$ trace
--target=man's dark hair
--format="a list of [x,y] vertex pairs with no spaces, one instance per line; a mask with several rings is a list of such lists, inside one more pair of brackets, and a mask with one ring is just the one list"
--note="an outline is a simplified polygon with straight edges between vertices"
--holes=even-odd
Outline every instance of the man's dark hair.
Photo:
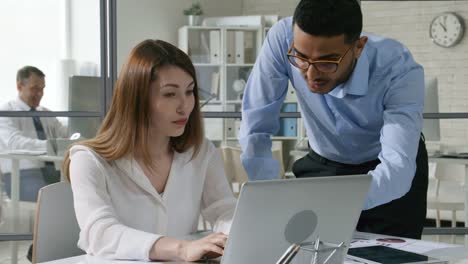
[[45,76],[45,75],[41,70],[36,67],[32,66],[25,66],[18,70],[16,78],[16,81],[22,83],[20,84],[24,84],[25,80],[29,78],[32,75],[30,74],[35,74],[40,77],[44,78]]
[[295,10],[293,18],[293,24],[295,24],[303,31],[311,35],[329,37],[338,36],[344,34],[346,43],[350,43],[360,37],[362,29],[362,15],[358,0],[301,0]]

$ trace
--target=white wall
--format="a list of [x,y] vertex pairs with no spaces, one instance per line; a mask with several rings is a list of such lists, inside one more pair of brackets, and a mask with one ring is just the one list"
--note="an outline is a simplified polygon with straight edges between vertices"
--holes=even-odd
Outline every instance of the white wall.
[[84,75],[100,75],[100,58],[101,60],[100,51],[100,3],[96,0],[73,0],[71,6],[71,42],[72,40],[71,49],[71,56],[76,62],[77,74]]
[[[0,87],[2,94],[0,102],[7,101],[17,96],[15,76],[18,69],[27,64],[36,66],[46,73],[46,90],[41,104],[55,110],[68,110],[68,93],[66,88],[69,74],[94,75],[100,75],[100,47],[99,0],[1,0],[0,5],[0,32],[2,36],[2,42],[0,50]],[[177,44],[177,34],[178,28],[186,24],[186,18],[181,11],[192,4],[193,0],[117,0],[118,70],[130,51],[139,42],[148,38],[158,38]],[[240,15],[242,11],[242,1],[220,0],[200,0],[206,16]],[[68,4],[70,12],[68,19],[64,14]],[[66,22],[69,26],[65,28]]]
[[[439,97],[439,112],[468,112],[468,56],[467,33],[462,41],[456,46],[452,48],[442,48],[433,44],[429,37],[429,25],[434,16],[443,12],[456,12],[466,20],[464,24],[468,24],[468,1],[362,1],[361,6],[363,11],[364,31],[371,32],[396,39],[408,46],[417,61],[424,66],[426,75],[437,77],[439,85],[438,89]],[[276,13],[284,16],[292,15],[299,0],[243,0],[243,13],[251,15],[256,14],[269,14]],[[468,137],[468,120],[441,120],[441,135],[443,143],[452,144],[465,144]]]
[[0,54],[0,90],[2,95],[0,101],[3,102],[11,99],[17,97],[16,80],[16,74],[18,69],[26,65],[32,65],[37,67],[45,73],[46,77],[46,83],[45,94],[43,98],[43,104],[53,109],[57,108],[58,102],[54,96],[58,89],[56,83],[57,75],[56,62],[59,56],[60,45],[59,10],[59,0],[43,0],[39,1],[31,0],[8,0],[4,1],[0,1],[0,31],[1,35]]
[[[468,1],[410,1],[406,2],[390,1],[363,1],[362,6],[364,17],[364,31],[373,32],[399,40],[408,46],[417,61],[424,66],[426,76],[434,76],[438,77],[439,112],[468,112],[468,48],[466,35],[458,45],[451,48],[442,48],[433,44],[429,37],[429,24],[436,15],[445,12],[455,12],[468,21]],[[443,143],[452,144],[467,144],[468,132],[467,126],[468,120],[441,120],[441,135]]]
[[281,16],[292,16],[295,8],[299,1],[300,0],[243,0],[243,12],[245,15],[268,14],[277,14]]
[[[75,74],[94,72],[94,75],[99,74],[100,55],[99,22],[99,1],[91,0],[5,0],[0,2],[0,32],[2,36],[2,42],[0,46],[0,90],[2,94],[0,98],[1,102],[17,97],[16,82],[16,71],[24,65],[33,65],[42,70],[46,76],[46,88],[41,104],[53,110],[68,110],[68,75]],[[67,3],[70,9],[69,16],[65,15],[65,7]],[[63,59],[71,59],[64,63]],[[69,28],[64,26],[69,23]]]
[[[183,10],[191,5],[195,1],[189,0],[117,0],[117,63],[119,71],[132,48],[138,43],[149,38],[165,40],[175,45],[178,43],[177,37],[179,28],[187,24],[186,18],[183,14]],[[201,0],[200,3],[206,16],[217,16],[242,15],[242,1],[238,0]]]
[[[57,83],[61,88],[57,96],[62,99],[60,102],[60,109],[68,110],[71,109],[69,105],[69,77],[74,75],[91,76],[100,76],[100,61],[101,57],[100,36],[100,5],[99,1],[93,0],[61,0],[61,30],[62,44],[59,61],[57,62],[59,71]],[[73,110],[87,110],[91,111],[96,109],[75,109]]]

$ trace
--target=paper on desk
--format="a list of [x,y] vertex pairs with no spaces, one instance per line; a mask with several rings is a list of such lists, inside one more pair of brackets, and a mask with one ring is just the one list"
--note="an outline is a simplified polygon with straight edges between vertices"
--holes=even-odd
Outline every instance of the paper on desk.
[[46,151],[44,150],[36,150],[20,149],[16,149],[14,150],[9,150],[8,152],[9,154],[26,155],[45,155],[46,153]]

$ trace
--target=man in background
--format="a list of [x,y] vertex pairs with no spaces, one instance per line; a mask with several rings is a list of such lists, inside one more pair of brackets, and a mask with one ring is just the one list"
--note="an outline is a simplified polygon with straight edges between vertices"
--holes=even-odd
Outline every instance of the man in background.
[[[37,117],[0,117],[0,141],[4,151],[22,150],[39,151],[46,151],[47,147],[47,139],[67,137],[67,129],[55,118]],[[33,66],[25,66],[18,70],[16,78],[18,97],[15,99],[0,105],[0,111],[51,111],[40,105],[41,100],[44,94],[45,84],[45,74],[39,69]],[[46,162],[27,160],[20,161],[20,174],[21,178],[20,193],[20,200],[25,201],[36,201],[38,190],[48,184],[56,182],[60,180],[60,173],[55,167],[53,162]],[[10,162],[7,160],[2,160],[3,183],[7,194],[11,196],[11,188]]]
[[[55,118],[42,118],[35,116],[33,117],[0,117],[0,145],[2,149],[10,151],[17,150],[47,151],[47,139],[67,137],[67,129]],[[18,70],[16,78],[18,97],[0,106],[0,111],[49,111],[51,110],[39,105],[44,94],[45,84],[45,74],[39,69],[33,66],[25,66]],[[54,162],[46,162],[27,160],[20,161],[20,194],[19,196],[21,201],[36,201],[39,189],[49,184],[60,181],[60,171],[56,170]],[[11,197],[11,174],[8,161],[3,160],[1,163],[3,175],[3,182],[7,195]],[[33,248],[31,244],[28,250],[27,256],[28,260],[32,261],[32,254]]]

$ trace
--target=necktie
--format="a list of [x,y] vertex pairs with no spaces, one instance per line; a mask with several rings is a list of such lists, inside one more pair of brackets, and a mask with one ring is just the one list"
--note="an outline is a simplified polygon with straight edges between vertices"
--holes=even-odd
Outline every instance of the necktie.
[[[55,168],[54,162],[48,161],[45,162],[45,167],[41,168],[44,180],[48,183],[51,183],[58,182],[60,178],[59,174]],[[31,118],[33,118],[33,122],[36,130],[37,136],[38,139],[42,140],[46,140],[47,138],[44,128],[40,119],[37,115]],[[36,109],[32,107],[30,111],[36,111]]]
[[[44,128],[39,117],[37,116],[35,116],[31,118],[33,118],[33,122],[36,130],[37,136],[38,139],[45,140],[47,139],[46,132],[45,134]],[[36,109],[32,107],[30,111],[36,111]]]

